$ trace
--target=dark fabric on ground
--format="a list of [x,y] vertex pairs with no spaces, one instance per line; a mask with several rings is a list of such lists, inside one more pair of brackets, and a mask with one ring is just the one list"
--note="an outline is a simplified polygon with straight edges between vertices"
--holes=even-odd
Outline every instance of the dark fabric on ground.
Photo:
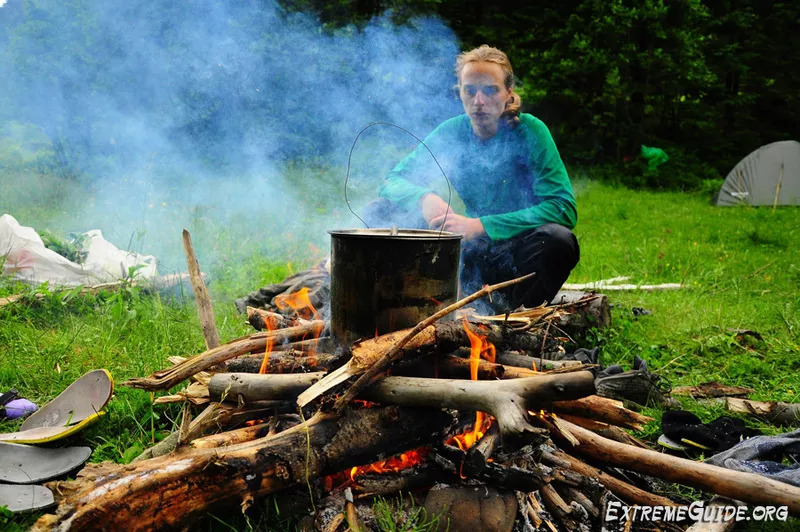
[[272,309],[274,296],[291,294],[303,288],[309,288],[308,296],[313,306],[320,312],[330,303],[330,275],[325,268],[324,261],[311,269],[297,273],[276,284],[266,286],[234,301],[235,306],[240,313],[245,313],[248,306],[265,309]]
[[744,439],[760,434],[757,430],[747,427],[741,419],[725,416],[720,417],[709,423],[705,424],[693,413],[686,411],[668,411],[662,415],[662,431],[670,439],[688,444],[685,440],[699,444],[709,448],[714,452],[720,452],[735,446]]

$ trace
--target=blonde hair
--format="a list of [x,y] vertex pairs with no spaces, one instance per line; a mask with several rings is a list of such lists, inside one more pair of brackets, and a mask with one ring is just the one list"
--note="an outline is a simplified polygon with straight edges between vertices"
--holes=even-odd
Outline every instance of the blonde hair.
[[[501,67],[505,75],[504,80],[504,85],[507,90],[512,91],[514,87],[514,76],[512,67],[509,58],[505,53],[498,49],[484,44],[479,47],[463,53],[459,54],[456,60],[455,70],[460,88],[461,78],[461,73],[467,63],[480,61],[494,63]],[[511,92],[511,97],[506,104],[505,109],[501,116],[512,128],[519,124],[519,117],[521,105],[521,97],[515,92]]]

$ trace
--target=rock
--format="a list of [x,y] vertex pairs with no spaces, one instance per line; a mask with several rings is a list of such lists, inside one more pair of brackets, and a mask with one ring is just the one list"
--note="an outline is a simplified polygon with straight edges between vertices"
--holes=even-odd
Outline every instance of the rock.
[[493,487],[487,486],[457,486],[437,485],[430,490],[424,504],[429,519],[439,515],[439,531],[460,532],[475,532],[479,530],[487,532],[510,532],[514,523],[518,506],[516,498],[513,492],[499,491]]

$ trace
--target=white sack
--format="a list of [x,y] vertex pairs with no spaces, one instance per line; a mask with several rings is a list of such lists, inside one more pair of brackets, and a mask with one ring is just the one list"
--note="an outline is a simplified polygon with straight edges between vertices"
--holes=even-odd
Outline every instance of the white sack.
[[119,249],[103,238],[101,230],[93,230],[86,233],[87,238],[83,248],[88,254],[83,265],[72,262],[46,247],[34,229],[20,225],[11,215],[5,214],[0,217],[0,260],[3,275],[27,284],[36,285],[46,282],[55,287],[71,287],[79,285],[92,285],[122,280],[127,277],[129,268],[139,265],[144,266],[135,272],[135,278],[149,280],[157,276],[157,265],[155,256],[147,256]]

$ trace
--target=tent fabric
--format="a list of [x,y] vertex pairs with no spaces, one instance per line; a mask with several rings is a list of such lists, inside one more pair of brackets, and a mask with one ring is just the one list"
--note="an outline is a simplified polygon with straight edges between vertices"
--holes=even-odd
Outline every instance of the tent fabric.
[[800,205],[800,141],[780,141],[763,146],[750,154],[737,164],[727,176],[714,202],[715,205]]

